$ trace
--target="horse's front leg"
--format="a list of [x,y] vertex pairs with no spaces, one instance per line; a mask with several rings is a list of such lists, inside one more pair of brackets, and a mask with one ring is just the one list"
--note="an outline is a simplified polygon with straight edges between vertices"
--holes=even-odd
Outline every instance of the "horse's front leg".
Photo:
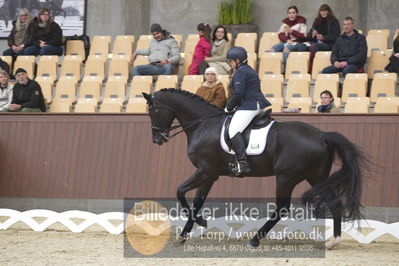
[[[209,192],[216,178],[211,178],[198,169],[193,175],[177,188],[177,197],[182,206],[184,211],[186,214],[188,219],[180,235],[180,239],[177,241],[184,242],[187,235],[192,229],[195,221],[202,226],[206,227],[207,225],[206,221],[200,216],[197,217],[198,212],[202,207]],[[193,209],[191,209],[185,197],[185,193],[196,188],[198,188],[193,204]]]

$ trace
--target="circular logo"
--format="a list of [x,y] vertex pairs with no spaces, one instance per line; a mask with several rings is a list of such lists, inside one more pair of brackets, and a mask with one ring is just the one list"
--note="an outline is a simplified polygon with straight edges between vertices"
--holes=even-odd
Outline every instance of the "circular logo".
[[129,213],[125,222],[125,232],[129,243],[132,248],[143,255],[154,255],[162,251],[168,243],[171,233],[171,223],[169,218],[167,209],[157,202],[148,200],[149,201],[136,202],[129,212]]

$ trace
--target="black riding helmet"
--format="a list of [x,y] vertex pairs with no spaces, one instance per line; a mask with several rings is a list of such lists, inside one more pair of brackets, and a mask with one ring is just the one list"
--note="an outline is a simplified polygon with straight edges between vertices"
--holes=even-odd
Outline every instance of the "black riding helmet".
[[234,60],[236,59],[240,60],[241,63],[247,63],[247,51],[242,47],[235,46],[231,48],[230,48],[227,54],[226,58],[230,60]]

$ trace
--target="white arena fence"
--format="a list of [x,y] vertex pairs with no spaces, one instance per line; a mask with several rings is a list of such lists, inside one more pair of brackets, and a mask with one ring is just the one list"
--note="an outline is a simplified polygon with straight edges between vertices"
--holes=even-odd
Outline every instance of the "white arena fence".
[[[122,212],[110,212],[99,214],[94,214],[89,212],[72,210],[59,213],[53,211],[37,209],[20,212],[12,209],[0,209],[0,217],[6,218],[0,225],[0,230],[7,230],[15,224],[21,222],[30,227],[33,231],[42,232],[55,223],[59,223],[63,225],[72,232],[79,233],[85,231],[89,226],[98,225],[111,234],[122,234],[124,231],[124,220],[127,214]],[[366,244],[370,243],[382,235],[391,235],[399,240],[399,222],[389,224],[382,222],[370,220],[357,221],[342,223],[342,231],[348,234],[359,243]],[[229,235],[233,238],[237,235],[230,225],[228,225],[232,222],[226,221],[225,217],[220,217],[208,221],[208,228],[200,230],[196,229],[193,230],[193,237],[197,237],[209,230],[215,230],[215,228]],[[279,225],[287,226],[287,232],[293,232],[299,229],[305,232],[310,230],[308,222],[301,222],[288,219],[279,221]],[[244,221],[239,231],[248,231],[257,230],[266,222],[267,218],[263,218],[258,220],[249,222],[244,219],[238,219]],[[325,231],[325,240],[333,236],[333,219],[320,219],[318,225],[322,224],[330,228]],[[185,219],[172,219],[171,226],[184,226]],[[368,233],[359,231],[360,228],[365,229],[373,229]],[[79,219],[84,221],[76,224],[72,219]],[[44,219],[42,222],[38,223],[34,218],[39,218]],[[116,226],[110,221],[119,221],[121,223]],[[241,224],[238,220],[233,224]],[[234,233],[231,235],[232,229]]]

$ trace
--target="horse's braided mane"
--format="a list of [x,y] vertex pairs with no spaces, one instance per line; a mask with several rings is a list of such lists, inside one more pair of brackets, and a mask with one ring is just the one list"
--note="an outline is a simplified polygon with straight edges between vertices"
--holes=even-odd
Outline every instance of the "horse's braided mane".
[[159,91],[165,92],[176,93],[184,95],[192,98],[218,111],[222,111],[222,109],[212,104],[207,101],[202,97],[185,90],[172,88],[164,88],[166,89],[162,89]]

